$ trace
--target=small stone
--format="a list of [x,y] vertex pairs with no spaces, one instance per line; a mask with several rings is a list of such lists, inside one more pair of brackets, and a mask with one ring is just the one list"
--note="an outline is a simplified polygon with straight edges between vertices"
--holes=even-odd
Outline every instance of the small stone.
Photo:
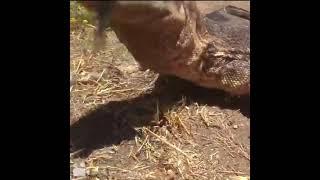
[[219,159],[220,157],[217,153],[215,156],[216,159]]
[[85,162],[81,162],[80,165],[80,167],[84,168],[85,166]]
[[174,180],[175,178],[175,174],[170,168],[167,172],[167,177],[164,179],[169,180]]
[[73,176],[78,177],[82,177],[86,176],[86,172],[85,168],[74,168],[73,171]]
[[234,125],[233,128],[234,129],[238,129],[238,125]]
[[170,168],[167,172],[167,174],[173,176],[175,174]]

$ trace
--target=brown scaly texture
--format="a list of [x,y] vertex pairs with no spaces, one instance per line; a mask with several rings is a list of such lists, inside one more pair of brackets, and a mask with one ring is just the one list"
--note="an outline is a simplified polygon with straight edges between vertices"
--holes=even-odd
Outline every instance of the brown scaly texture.
[[234,95],[250,94],[250,32],[249,13],[243,10],[230,6],[218,11],[203,17],[199,11],[195,1],[120,1],[114,4],[111,16],[111,26],[119,39],[128,49],[142,68],[149,69],[164,75],[173,75],[204,87],[222,89]]
[[[243,94],[250,93],[250,20],[250,15],[248,11],[231,6],[227,6],[227,7],[207,15],[204,19],[207,30],[211,35],[223,40],[225,45],[225,50],[218,52],[216,46],[218,46],[217,41],[213,41],[208,44],[203,54],[203,66],[202,70],[206,73],[208,77],[212,76],[216,78],[218,77],[218,81],[221,85],[220,89],[225,90],[233,94]],[[208,81],[208,88],[212,84]]]

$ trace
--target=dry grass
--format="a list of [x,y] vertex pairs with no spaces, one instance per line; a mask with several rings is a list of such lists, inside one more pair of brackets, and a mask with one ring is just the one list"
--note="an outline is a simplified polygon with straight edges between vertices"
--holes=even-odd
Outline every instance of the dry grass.
[[106,103],[109,100],[121,99],[123,98],[134,97],[152,88],[152,81],[158,76],[150,71],[142,72],[138,71],[138,66],[134,61],[132,57],[124,46],[118,42],[114,33],[111,31],[107,33],[108,37],[108,43],[107,50],[94,55],[92,52],[92,38],[93,28],[87,28],[76,32],[71,32],[71,70],[74,82],[70,89],[71,95],[76,98],[71,98],[71,104],[79,105],[83,105],[83,108],[95,106]]
[[[158,75],[150,71],[141,71],[128,51],[118,40],[112,31],[107,32],[107,48],[98,54],[92,54],[92,40],[93,29],[91,25],[70,32],[71,54],[71,70],[74,82],[70,89],[71,97],[70,101],[71,114],[70,118],[71,138],[73,145],[73,150],[77,151],[70,154],[71,158],[70,166],[71,170],[80,166],[84,162],[87,173],[87,179],[234,179],[234,177],[249,176],[250,151],[249,134],[250,121],[242,111],[243,106],[236,103],[225,102],[223,94],[205,90],[178,82],[174,81],[174,89],[169,83],[160,91],[155,93],[155,85]],[[176,89],[183,88],[183,92]],[[246,108],[250,104],[245,103]]]

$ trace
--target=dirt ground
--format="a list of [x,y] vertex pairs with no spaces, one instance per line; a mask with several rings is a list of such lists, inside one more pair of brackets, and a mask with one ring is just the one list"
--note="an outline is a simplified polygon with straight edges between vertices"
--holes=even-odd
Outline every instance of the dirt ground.
[[[71,138],[70,167],[70,179],[190,179],[249,179],[250,169],[250,102],[248,97],[233,98],[221,91],[204,89],[175,78],[158,78],[158,75],[150,71],[140,71],[134,59],[124,46],[119,42],[112,30],[107,31],[107,45],[105,50],[94,56],[92,52],[93,29],[89,27],[84,29],[70,32],[71,70],[74,82],[70,89],[70,134]],[[249,2],[240,1],[236,2],[225,2],[201,1],[198,5],[204,14],[230,4],[249,10]]]

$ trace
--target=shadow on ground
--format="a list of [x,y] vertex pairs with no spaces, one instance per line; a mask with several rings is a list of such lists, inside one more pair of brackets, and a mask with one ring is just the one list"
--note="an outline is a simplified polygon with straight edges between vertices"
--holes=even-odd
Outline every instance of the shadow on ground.
[[[221,108],[231,109],[235,110],[239,109],[242,114],[249,117],[250,111],[250,97],[244,97],[226,100],[227,95],[221,91],[210,90],[195,86],[190,83],[175,78],[171,78],[160,92],[152,92],[148,94],[131,99],[120,101],[115,101],[99,106],[98,107],[82,117],[70,127],[71,149],[72,152],[79,151],[76,156],[87,157],[93,150],[114,144],[119,144],[121,141],[133,139],[137,135],[137,131],[133,128],[151,125],[155,125],[159,122],[154,122],[156,111],[156,107],[157,101],[162,113],[164,112],[178,102],[184,96],[187,100],[187,105],[196,102],[200,105],[205,104],[211,106],[217,106]],[[166,79],[159,78],[156,84],[161,86]],[[162,115],[160,112],[160,119]]]

